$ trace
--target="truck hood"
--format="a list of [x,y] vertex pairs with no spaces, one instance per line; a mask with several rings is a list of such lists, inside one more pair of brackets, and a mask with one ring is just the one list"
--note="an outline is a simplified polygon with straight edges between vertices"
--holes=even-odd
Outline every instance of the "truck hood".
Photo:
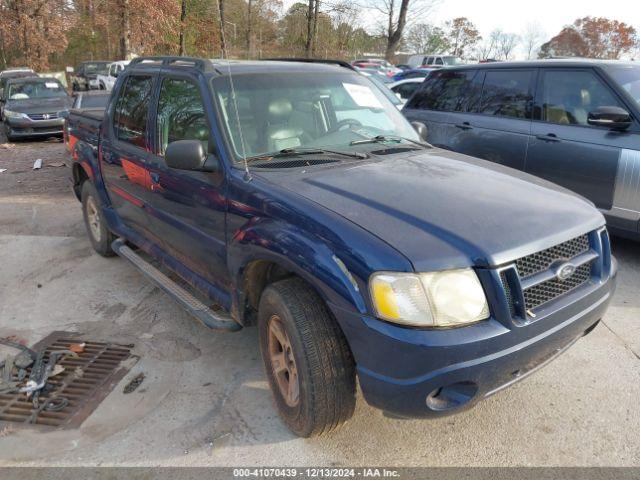
[[268,179],[346,218],[377,236],[407,257],[417,271],[429,271],[472,266],[496,266],[541,250],[588,232],[604,225],[604,217],[590,202],[562,188],[527,174],[493,163],[439,149],[431,149],[403,155],[391,155],[356,164],[344,164],[321,169],[310,169],[305,173],[269,172]]
[[9,100],[4,107],[9,110],[27,114],[42,113],[48,113],[55,112],[69,108],[71,101],[70,97],[60,97],[56,98],[40,98],[17,100]]

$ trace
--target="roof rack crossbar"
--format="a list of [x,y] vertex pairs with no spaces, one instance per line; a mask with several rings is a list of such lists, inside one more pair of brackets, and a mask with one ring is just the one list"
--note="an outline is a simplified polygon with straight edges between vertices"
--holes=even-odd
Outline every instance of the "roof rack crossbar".
[[200,58],[181,56],[142,56],[131,60],[129,66],[139,65],[147,63],[156,63],[163,66],[191,66],[196,68],[201,71],[205,72],[213,70],[213,66],[210,61]]

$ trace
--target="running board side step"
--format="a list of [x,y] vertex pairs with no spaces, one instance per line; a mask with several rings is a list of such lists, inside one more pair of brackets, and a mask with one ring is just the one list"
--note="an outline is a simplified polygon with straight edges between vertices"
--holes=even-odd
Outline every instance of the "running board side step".
[[121,257],[127,260],[148,278],[184,308],[189,313],[209,328],[218,330],[235,331],[242,329],[241,325],[236,322],[227,314],[214,311],[155,267],[149,263],[137,254],[121,239],[116,239],[111,246],[114,252]]

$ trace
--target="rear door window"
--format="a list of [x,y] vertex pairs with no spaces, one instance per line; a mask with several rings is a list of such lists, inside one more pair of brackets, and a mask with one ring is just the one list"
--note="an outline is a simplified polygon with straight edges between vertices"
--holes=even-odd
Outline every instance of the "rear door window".
[[129,76],[117,103],[114,118],[114,130],[117,138],[122,141],[136,146],[140,148],[149,150],[147,129],[150,97],[152,92],[153,78],[149,76]]
[[467,111],[469,102],[469,97],[470,93],[469,88],[472,84],[472,80],[476,74],[476,70],[443,70],[434,73],[428,77],[422,88],[412,98],[408,108],[423,109],[441,111]]
[[543,71],[540,113],[541,120],[551,123],[560,124],[588,126],[588,114],[599,107],[608,106],[623,107],[611,91],[591,69],[579,70],[553,70]]
[[428,65],[432,65],[434,61],[434,57],[427,57],[426,60],[426,62],[422,63]]
[[159,154],[163,156],[167,146],[172,142],[179,140],[197,140],[202,141],[207,152],[209,137],[209,128],[207,122],[202,99],[198,88],[195,84],[182,79],[166,78],[162,83],[159,99],[157,117],[157,128],[159,139]]
[[527,119],[531,117],[533,95],[532,86],[534,75],[534,70],[490,70],[486,72],[479,108],[479,113],[490,115]]
[[435,61],[435,65],[444,65],[443,60],[441,57],[437,57]]

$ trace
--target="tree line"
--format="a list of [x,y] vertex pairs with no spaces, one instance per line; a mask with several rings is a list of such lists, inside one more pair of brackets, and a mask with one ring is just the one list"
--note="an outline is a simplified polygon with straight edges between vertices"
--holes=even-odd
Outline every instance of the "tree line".
[[[639,48],[638,34],[633,27],[617,20],[587,17],[578,19],[547,41],[542,26],[532,23],[522,32],[494,31],[484,38],[469,18],[455,18],[438,25],[425,21],[440,7],[440,0],[342,0],[312,0],[297,2],[285,11],[280,0],[0,0],[0,69],[10,66],[28,66],[37,70],[56,69],[86,60],[122,59],[137,55],[186,55],[216,58],[226,55],[235,58],[310,57],[352,59],[367,54],[377,54],[395,61],[398,52],[450,54],[470,59],[513,59],[518,48],[528,58],[558,56],[587,56],[599,58],[618,58],[635,54]],[[376,20],[363,23],[364,17]]]

